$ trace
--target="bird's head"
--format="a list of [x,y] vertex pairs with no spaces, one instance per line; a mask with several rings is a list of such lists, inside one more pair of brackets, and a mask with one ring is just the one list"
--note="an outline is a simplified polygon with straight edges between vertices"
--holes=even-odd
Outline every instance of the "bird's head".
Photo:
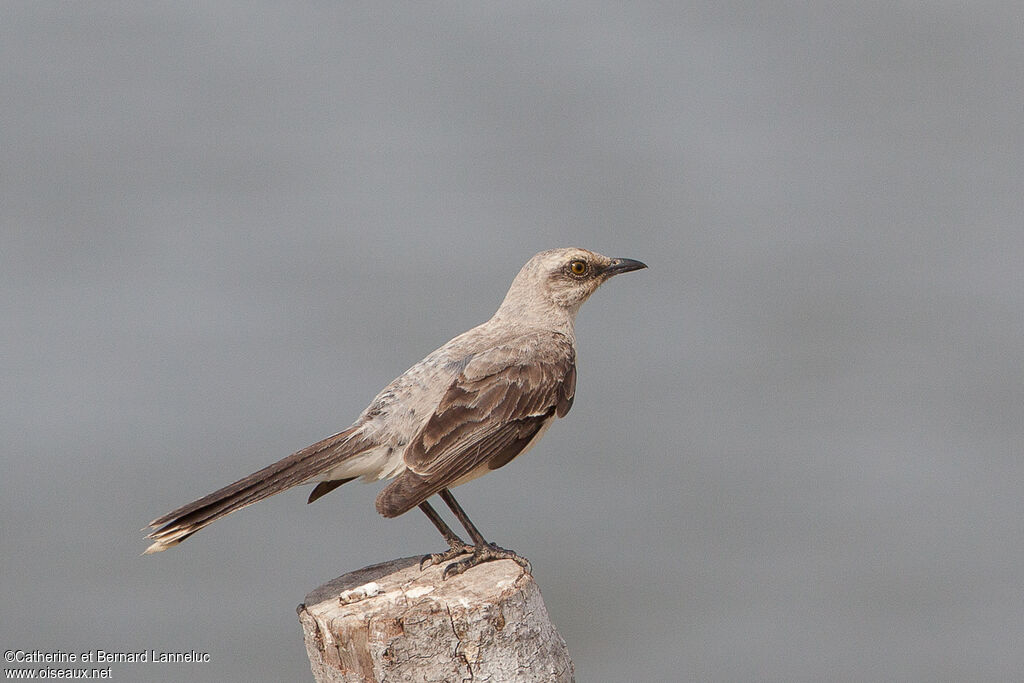
[[615,275],[647,267],[643,262],[625,258],[611,258],[585,249],[570,247],[549,250],[536,254],[523,267],[512,283],[499,312],[522,315],[532,312],[575,316],[581,306],[600,285]]

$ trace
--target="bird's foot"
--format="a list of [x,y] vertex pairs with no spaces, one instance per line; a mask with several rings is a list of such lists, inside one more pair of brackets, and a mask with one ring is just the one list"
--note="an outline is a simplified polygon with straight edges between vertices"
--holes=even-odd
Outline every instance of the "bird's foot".
[[423,556],[420,561],[420,569],[421,571],[428,567],[441,564],[461,555],[474,552],[474,546],[465,543],[457,539],[449,542],[450,546],[449,550],[439,553],[435,553]]
[[513,551],[502,548],[491,543],[483,546],[471,547],[472,553],[470,557],[449,564],[444,570],[442,579],[446,580],[451,577],[465,572],[473,567],[486,562],[505,559],[509,559],[520,565],[527,574],[532,574],[532,568],[530,562]]

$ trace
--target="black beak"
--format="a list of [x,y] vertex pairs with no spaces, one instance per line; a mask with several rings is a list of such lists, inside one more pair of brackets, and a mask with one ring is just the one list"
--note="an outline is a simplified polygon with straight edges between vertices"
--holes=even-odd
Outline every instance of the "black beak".
[[625,258],[613,258],[610,265],[604,269],[604,274],[608,277],[623,273],[646,268],[646,264],[636,260]]

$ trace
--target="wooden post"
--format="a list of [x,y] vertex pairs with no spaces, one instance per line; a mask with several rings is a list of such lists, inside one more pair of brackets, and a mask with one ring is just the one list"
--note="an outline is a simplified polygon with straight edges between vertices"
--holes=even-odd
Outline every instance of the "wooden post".
[[419,570],[419,558],[406,558],[375,565],[346,574],[312,591],[297,609],[314,678],[320,683],[382,683],[386,681],[517,681],[572,682],[574,670],[565,643],[550,621],[537,584],[518,564],[508,560],[487,562],[442,582],[442,566]]

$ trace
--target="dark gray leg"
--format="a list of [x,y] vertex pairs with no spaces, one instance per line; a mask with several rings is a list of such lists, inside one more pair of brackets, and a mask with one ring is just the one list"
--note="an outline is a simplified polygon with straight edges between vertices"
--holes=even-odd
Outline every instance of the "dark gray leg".
[[467,544],[458,537],[450,528],[428,502],[424,501],[419,506],[442,535],[450,547],[448,551],[427,555],[421,558],[420,565],[421,570],[432,565],[439,564],[463,554],[470,553],[474,550],[474,546]]
[[511,559],[522,567],[528,573],[532,573],[532,568],[528,560],[511,551],[487,542],[448,489],[442,489],[439,495],[466,530],[474,543],[471,557],[450,564],[444,569],[443,579],[462,573],[479,564],[490,561],[504,559]]

